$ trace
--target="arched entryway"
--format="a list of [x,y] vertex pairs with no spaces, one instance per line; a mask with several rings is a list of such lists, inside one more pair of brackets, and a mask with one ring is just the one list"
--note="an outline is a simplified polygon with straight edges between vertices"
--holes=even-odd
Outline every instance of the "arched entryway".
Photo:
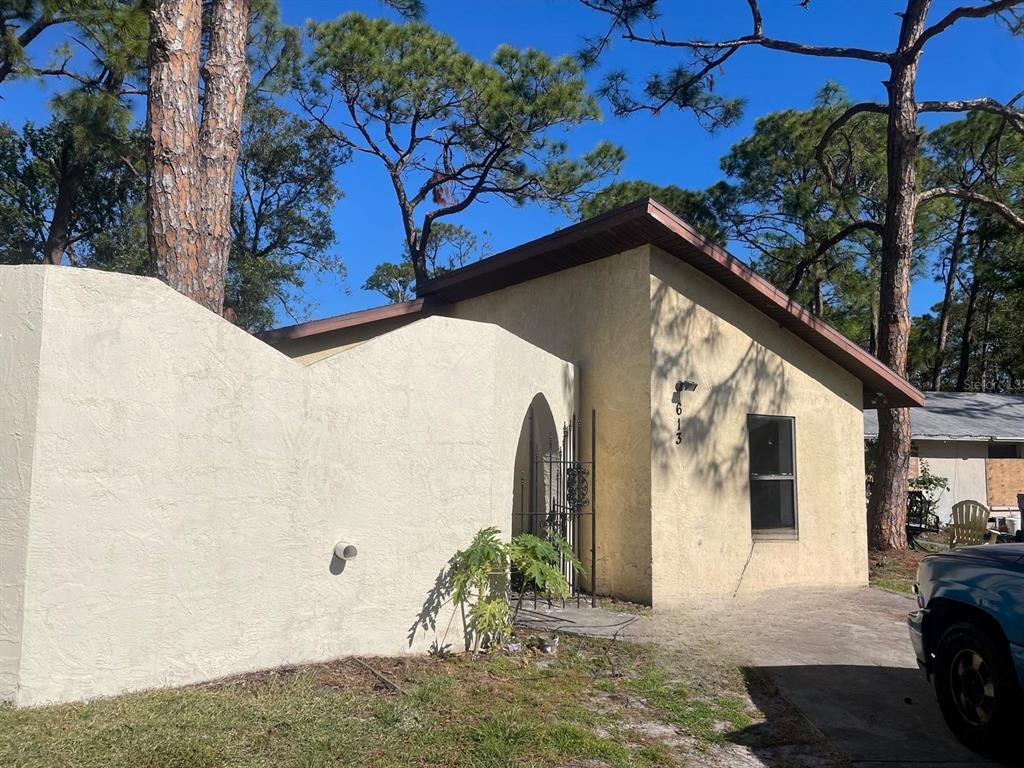
[[[543,394],[536,394],[522,421],[516,452],[511,517],[511,536],[527,533],[542,536],[553,533],[566,540],[586,569],[585,575],[574,571],[567,562],[562,565],[572,590],[578,601],[585,583],[592,596],[596,578],[596,563],[594,547],[596,538],[593,461],[583,461],[580,449],[580,426],[575,417],[560,427],[556,425],[549,403]],[[592,414],[591,431],[592,438],[596,427],[596,416]]]
[[541,534],[545,529],[543,500],[548,499],[549,491],[544,472],[537,472],[537,464],[559,449],[558,430],[549,403],[543,394],[537,393],[531,402],[523,419],[516,452],[512,511],[512,536],[525,532]]

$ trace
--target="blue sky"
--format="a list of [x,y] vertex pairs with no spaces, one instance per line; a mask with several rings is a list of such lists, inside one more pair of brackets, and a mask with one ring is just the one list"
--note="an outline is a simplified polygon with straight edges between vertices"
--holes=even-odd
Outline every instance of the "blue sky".
[[[628,156],[620,177],[700,189],[720,179],[719,159],[734,142],[749,134],[756,117],[784,108],[808,108],[821,85],[831,78],[844,86],[854,100],[882,100],[886,68],[871,63],[805,57],[750,48],[734,57],[719,76],[720,92],[748,100],[744,118],[736,125],[711,136],[687,114],[669,110],[659,116],[613,117],[604,104],[605,119],[565,135],[574,150],[584,151],[604,139],[624,146]],[[398,259],[402,251],[402,230],[392,190],[382,168],[370,158],[361,158],[338,169],[337,178],[346,195],[334,212],[338,251],[349,269],[346,281],[310,282],[308,289],[315,306],[310,317],[322,317],[380,304],[380,296],[359,289],[376,262]],[[605,19],[572,0],[427,0],[427,22],[453,37],[469,53],[486,59],[500,43],[537,47],[553,55],[578,51],[583,37],[601,31]],[[1005,102],[1024,86],[1024,39],[1014,38],[990,20],[965,20],[929,44],[922,61],[917,95],[924,100],[990,96]],[[860,0],[856,3],[816,0],[805,10],[794,0],[766,0],[762,3],[767,35],[807,42],[890,49],[897,37],[899,0]],[[570,223],[568,218],[538,206],[519,208],[497,200],[476,203],[453,221],[478,232],[487,231],[494,252],[511,247]],[[708,37],[746,34],[750,28],[745,0],[718,0],[714,3],[665,1],[666,15],[658,24],[671,34]],[[595,86],[609,69],[625,68],[640,81],[649,70],[663,68],[676,60],[671,51],[618,42],[590,76]],[[24,120],[45,121],[48,95],[45,86],[31,83],[5,84],[0,119],[19,126]],[[301,25],[308,19],[325,20],[354,9],[373,16],[390,15],[377,0],[331,2],[281,0],[286,22]],[[926,278],[915,283],[911,298],[912,312],[921,314],[937,299],[938,286]],[[961,1],[936,0],[930,17],[936,19]]]

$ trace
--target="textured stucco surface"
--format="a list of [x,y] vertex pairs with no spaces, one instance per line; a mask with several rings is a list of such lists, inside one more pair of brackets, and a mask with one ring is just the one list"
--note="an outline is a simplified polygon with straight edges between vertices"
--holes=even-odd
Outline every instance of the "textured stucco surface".
[[[453,316],[494,323],[520,338],[578,366],[581,414],[583,425],[581,444],[584,459],[590,459],[590,412],[597,408],[597,529],[598,591],[641,602],[651,600],[650,435],[648,424],[650,340],[649,325],[649,288],[650,248],[643,247],[454,304],[442,309]],[[585,525],[582,540],[585,557],[589,552],[589,533]]]
[[[731,595],[738,586],[742,593],[786,585],[851,585],[867,583],[861,382],[703,274],[654,248],[649,286],[651,314],[651,394],[653,594],[654,606],[667,606],[701,595]],[[750,413],[795,417],[799,538],[791,541],[752,541],[749,499],[749,464],[746,419]],[[696,381],[697,391],[683,393],[683,442],[675,444],[677,419],[671,397],[677,380]]]
[[28,541],[36,410],[38,391],[40,345],[42,341],[42,313],[43,281],[26,269],[0,269],[0,701],[13,698],[17,689],[21,658],[26,553]]
[[[438,309],[448,315],[495,323],[529,342],[578,365],[584,456],[589,457],[589,410],[598,409],[598,590],[665,608],[697,596],[726,595],[788,585],[858,585],[867,581],[861,382],[713,280],[651,245],[562,271]],[[751,413],[795,416],[799,537],[785,541],[752,540],[750,517],[746,417]],[[347,332],[306,342],[313,347],[286,348],[290,354],[324,355],[359,340]],[[671,398],[676,380],[696,380],[698,391],[684,394],[684,437],[675,445],[676,416]]]
[[[572,412],[573,367],[492,325],[439,317],[424,319],[308,366],[290,359],[153,280],[57,267],[4,268],[4,306],[15,293],[34,290],[43,309],[30,510],[5,523],[1,541],[28,525],[17,703],[36,704],[202,680],[238,672],[352,654],[397,654],[424,649],[436,635],[420,631],[410,647],[407,636],[446,560],[483,525],[509,529],[515,453],[524,412],[538,391],[544,394],[558,420]],[[341,567],[331,550],[341,539],[358,546],[358,557]],[[18,367],[18,386],[32,399],[32,377]],[[5,421],[1,458],[13,450]],[[453,609],[448,606],[436,620],[442,632]],[[459,645],[456,625],[446,641]]]
[[986,464],[989,443],[980,441],[954,441],[922,440],[914,442],[918,450],[919,461],[927,462],[930,473],[947,479],[949,490],[943,492],[939,498],[935,510],[941,521],[949,523],[952,516],[952,506],[959,501],[975,500],[987,505],[988,499]]

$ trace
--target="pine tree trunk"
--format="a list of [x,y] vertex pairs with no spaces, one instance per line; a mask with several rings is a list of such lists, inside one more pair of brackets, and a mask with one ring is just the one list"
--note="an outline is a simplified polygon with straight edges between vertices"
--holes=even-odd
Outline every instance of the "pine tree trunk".
[[991,291],[989,291],[985,301],[985,309],[980,347],[979,384],[979,391],[983,392],[987,392],[989,387],[988,380],[989,356],[989,344],[991,325],[991,317],[993,305],[993,297]]
[[937,391],[941,390],[941,376],[944,360],[945,349],[948,337],[949,317],[954,287],[965,235],[965,226],[968,207],[966,203],[962,203],[950,255],[950,260],[944,286],[944,293],[939,315],[935,355],[932,372],[931,383],[931,391]]
[[57,198],[55,202],[50,225],[48,229],[43,254],[43,264],[58,265],[62,262],[70,243],[71,222],[73,217],[83,176],[83,170],[73,157],[74,152],[69,140],[62,149],[57,190]]
[[[917,202],[918,111],[914,92],[920,54],[909,51],[922,31],[930,0],[909,0],[901,24],[899,47],[894,58],[888,83],[887,170],[887,198],[882,240],[879,339],[880,359],[900,375],[905,375],[910,326],[909,293],[914,240],[914,220]],[[877,469],[868,509],[868,539],[871,549],[886,550],[906,547],[906,506],[911,434],[908,408],[883,408],[878,411],[879,436]]]
[[150,68],[147,122],[149,171],[147,194],[149,250],[155,273],[172,287],[218,314],[222,313],[230,241],[230,208],[248,71],[245,54],[249,19],[249,0],[217,0],[212,8],[207,59],[202,71],[206,94],[201,126],[199,116],[200,48],[202,33],[202,0],[154,0],[151,7]]
[[[966,390],[970,371],[971,354],[973,350],[974,325],[976,319],[978,299],[981,293],[982,283],[977,274],[975,274],[970,285],[962,330],[958,372],[955,389],[958,393]],[[988,244],[983,240],[979,245],[976,261],[981,258]]]
[[199,112],[198,93],[201,29],[201,0],[154,0],[150,8],[149,83],[147,122],[148,183],[147,190],[148,240],[154,274],[175,290],[209,307],[203,288],[206,263],[201,260],[200,219],[196,191],[202,183],[197,149]]
[[980,281],[974,277],[969,291],[961,341],[958,375],[955,388],[957,392],[962,392],[966,389],[970,368],[970,360],[973,343],[973,333],[978,297],[980,293]]
[[211,19],[209,50],[202,69],[205,91],[204,111],[199,136],[200,163],[203,171],[203,179],[200,191],[200,224],[207,265],[203,272],[204,305],[219,313],[223,311],[225,282],[232,240],[231,221],[231,205],[236,163],[239,151],[242,116],[249,76],[246,49],[251,0],[217,0]]
[[879,316],[879,309],[877,295],[871,297],[870,306],[870,322],[868,350],[872,355],[878,356],[878,338]]

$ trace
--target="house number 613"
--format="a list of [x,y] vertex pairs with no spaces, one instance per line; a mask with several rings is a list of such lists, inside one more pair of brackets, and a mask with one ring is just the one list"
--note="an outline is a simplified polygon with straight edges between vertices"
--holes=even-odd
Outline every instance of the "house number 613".
[[675,411],[677,418],[677,427],[675,435],[675,444],[680,445],[683,440],[682,417],[682,392],[694,392],[697,387],[696,383],[689,380],[676,382],[672,399],[675,406]]

